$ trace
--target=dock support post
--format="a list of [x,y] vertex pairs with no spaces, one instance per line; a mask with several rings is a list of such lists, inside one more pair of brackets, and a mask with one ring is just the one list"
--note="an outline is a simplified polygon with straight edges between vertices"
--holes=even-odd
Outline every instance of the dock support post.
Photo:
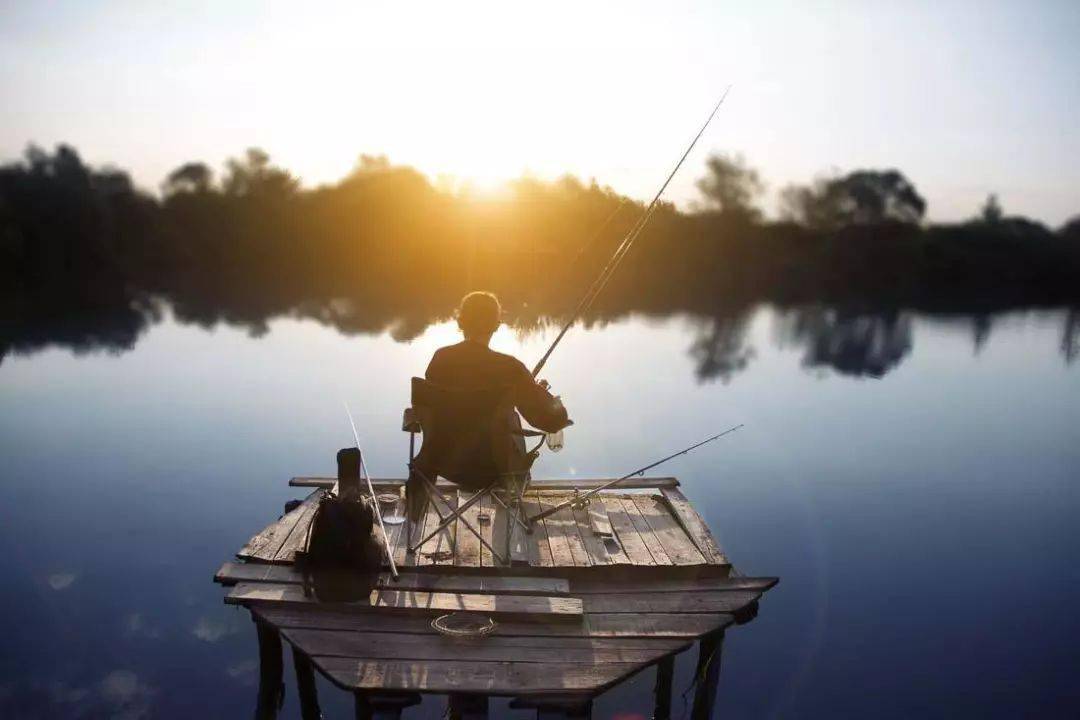
[[592,697],[577,695],[553,695],[549,696],[522,696],[511,701],[510,709],[537,709],[537,720],[590,720],[592,716]]
[[385,693],[357,690],[355,694],[355,720],[400,720],[403,709],[420,703],[422,697],[417,693]]
[[702,637],[699,644],[699,653],[697,667],[695,673],[696,688],[691,716],[692,720],[710,720],[713,715],[719,679],[724,634],[724,630],[719,630]]
[[448,700],[448,712],[450,720],[486,720],[488,716],[488,697],[482,695],[460,694],[450,693]]
[[674,665],[674,655],[669,655],[660,660],[656,666],[655,701],[653,720],[669,720],[671,716],[671,708]]
[[310,659],[293,645],[292,652],[293,661],[296,677],[302,720],[322,720],[321,710],[319,705],[315,679],[314,667]]
[[260,666],[260,675],[255,716],[256,720],[275,720],[284,698],[282,646],[279,632],[271,626],[253,617],[257,632]]

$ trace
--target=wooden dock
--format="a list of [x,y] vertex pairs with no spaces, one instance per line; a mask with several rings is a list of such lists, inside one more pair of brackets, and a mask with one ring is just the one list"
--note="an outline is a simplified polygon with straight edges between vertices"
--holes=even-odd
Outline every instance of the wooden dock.
[[[271,704],[274,681],[265,679],[266,664],[281,667],[272,657],[282,637],[292,646],[301,697],[310,701],[303,717],[317,717],[312,667],[341,688],[357,693],[358,714],[399,711],[419,693],[447,693],[453,705],[474,707],[479,696],[514,695],[516,705],[582,716],[593,696],[646,667],[657,664],[657,712],[666,693],[670,702],[671,656],[702,639],[702,672],[709,670],[704,651],[717,652],[725,628],[755,616],[758,600],[778,579],[738,577],[699,514],[680,491],[675,478],[642,478],[601,494],[584,509],[565,509],[541,522],[525,539],[525,564],[499,568],[477,537],[452,525],[410,554],[407,538],[419,539],[439,521],[433,511],[417,523],[388,526],[390,544],[402,576],[394,582],[386,572],[351,597],[318,600],[304,591],[300,575],[292,567],[297,550],[302,550],[319,491],[253,537],[237,552],[237,561],[223,564],[214,579],[228,587],[226,602],[249,607],[258,626],[266,689],[260,692],[260,707]],[[475,610],[496,619],[497,629],[486,638],[463,640],[442,636],[430,626],[433,617],[458,610]],[[574,488],[584,492],[604,480],[535,481],[525,500],[532,515],[565,499]],[[502,505],[477,503],[465,517],[499,548]],[[402,480],[377,480],[376,491],[398,496],[396,512],[403,515]],[[293,486],[333,487],[333,478],[293,478]],[[711,697],[694,706],[707,714]],[[449,484],[450,498],[462,498]]]

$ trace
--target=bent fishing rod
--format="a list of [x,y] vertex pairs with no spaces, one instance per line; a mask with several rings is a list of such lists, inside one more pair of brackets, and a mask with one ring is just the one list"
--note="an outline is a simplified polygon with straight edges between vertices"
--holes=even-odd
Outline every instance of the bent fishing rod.
[[384,548],[393,580],[398,580],[398,572],[392,554],[391,545],[383,521],[377,497],[374,490],[370,475],[367,471],[357,429],[347,402],[343,401],[354,437],[357,449],[360,453],[360,471],[367,482],[372,501],[372,508],[378,521],[378,525],[383,536],[384,542]]
[[664,192],[717,113],[731,89],[730,84],[725,90],[700,129],[686,149],[648,205],[642,212],[600,273],[589,287],[552,343],[533,369],[532,376],[537,377],[551,355],[568,331],[580,317],[590,309],[596,298],[607,284],[654,213]]
[[528,518],[529,530],[539,520],[546,518],[566,508],[583,507],[594,496],[601,492],[635,476],[642,475],[647,471],[682,455],[687,454],[700,447],[738,430],[745,426],[741,423],[724,431],[620,477],[602,484],[585,493],[579,494],[548,509],[534,516]]

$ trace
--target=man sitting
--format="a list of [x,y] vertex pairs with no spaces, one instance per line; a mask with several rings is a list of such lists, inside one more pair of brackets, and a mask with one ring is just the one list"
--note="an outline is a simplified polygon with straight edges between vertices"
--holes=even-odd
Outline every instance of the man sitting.
[[501,308],[498,300],[491,292],[470,292],[462,299],[457,314],[457,322],[464,336],[463,342],[441,348],[434,353],[426,372],[426,380],[441,386],[465,390],[498,387],[512,388],[515,407],[532,426],[547,432],[557,432],[570,424],[567,412],[560,402],[549,393],[546,381],[536,382],[524,364],[512,356],[489,349],[491,337],[501,323]]

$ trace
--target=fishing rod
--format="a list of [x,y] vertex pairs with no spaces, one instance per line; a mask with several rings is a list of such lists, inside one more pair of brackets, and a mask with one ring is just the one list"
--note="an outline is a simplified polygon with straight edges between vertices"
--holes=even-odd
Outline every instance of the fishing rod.
[[574,507],[583,507],[591,497],[626,480],[641,474],[679,456],[687,454],[695,449],[736,431],[745,426],[741,423],[735,426],[661,459],[631,472],[621,477],[602,484],[585,493],[579,494],[536,515],[528,518],[529,531],[537,521],[553,515],[563,509]]
[[398,572],[392,554],[391,545],[383,521],[377,498],[368,472],[364,460],[357,429],[347,402],[343,401],[356,444],[357,449],[360,453],[360,470],[367,482],[372,501],[372,508],[378,521],[378,525],[384,539],[384,548],[393,580],[398,580]]
[[552,343],[533,369],[532,376],[537,377],[552,353],[572,326],[592,305],[596,298],[606,285],[646,225],[658,206],[659,201],[664,192],[717,113],[731,89],[730,84],[723,93],[707,119],[671,171],[647,207],[642,211],[634,225],[624,238],[600,273],[586,291],[569,318]]

